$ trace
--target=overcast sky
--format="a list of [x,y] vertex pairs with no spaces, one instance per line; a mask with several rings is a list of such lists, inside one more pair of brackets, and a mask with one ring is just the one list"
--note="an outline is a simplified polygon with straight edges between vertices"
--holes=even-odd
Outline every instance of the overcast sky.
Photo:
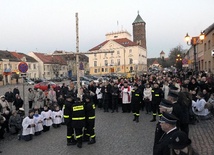
[[80,50],[85,52],[104,41],[105,41],[105,34],[113,31],[114,32],[122,29],[126,30],[132,34],[132,24],[137,15],[137,11],[139,10],[141,16],[146,23],[147,47],[148,57],[158,57],[162,49],[168,56],[169,50],[180,44],[185,48],[188,48],[183,38],[188,31],[191,36],[199,35],[201,31],[205,29],[213,23],[214,23],[214,0],[136,0],[0,0],[0,50],[7,50],[27,53],[31,51],[46,52],[50,53],[56,50],[76,51],[76,36],[75,31],[76,27],[75,18],[75,13],[78,12],[79,16],[79,24]]

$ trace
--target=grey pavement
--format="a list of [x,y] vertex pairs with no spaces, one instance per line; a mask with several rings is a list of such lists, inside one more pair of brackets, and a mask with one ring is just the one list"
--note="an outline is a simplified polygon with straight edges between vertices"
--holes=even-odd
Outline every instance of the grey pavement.
[[[131,113],[122,113],[120,108],[120,113],[104,113],[101,109],[96,109],[96,137],[97,143],[92,145],[88,145],[85,142],[82,149],[80,149],[75,146],[66,146],[66,126],[56,129],[53,128],[48,132],[36,137],[34,136],[33,140],[28,142],[22,141],[17,141],[17,135],[10,135],[6,132],[5,139],[0,141],[0,150],[4,152],[1,154],[12,155],[39,155],[65,155],[69,154],[78,155],[142,155],[152,155],[152,151],[154,136],[155,127],[156,123],[150,123],[152,116],[144,113],[146,112],[141,112],[140,118],[140,122],[138,123],[132,121],[133,117]],[[201,155],[214,155],[214,118],[211,120],[201,121],[195,125],[190,125],[190,137],[192,140],[192,145],[197,152]],[[0,87],[1,94],[6,91],[8,87]],[[19,84],[20,90],[23,87]],[[27,104],[27,99],[26,102],[26,107],[28,107]],[[26,86],[26,91],[29,86]]]
[[97,144],[89,145],[85,142],[82,149],[77,148],[77,146],[66,146],[66,127],[62,126],[61,128],[55,129],[53,128],[48,132],[36,137],[34,136],[33,140],[28,142],[22,141],[24,140],[18,141],[16,136],[11,136],[0,142],[0,148],[3,152],[3,154],[15,155],[35,155],[39,154],[54,155],[60,154],[65,155],[69,154],[80,155],[113,155],[142,155],[140,154],[151,155],[152,153],[152,147],[154,135],[155,123],[150,123],[151,115],[142,114],[140,118],[140,122],[138,123],[132,121],[133,118],[131,113],[105,113],[99,109],[96,110],[96,128],[95,126]]

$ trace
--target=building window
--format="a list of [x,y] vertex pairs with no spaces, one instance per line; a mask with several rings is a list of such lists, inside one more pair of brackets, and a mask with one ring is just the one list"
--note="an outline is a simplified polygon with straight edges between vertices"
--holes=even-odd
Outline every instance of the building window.
[[98,72],[100,72],[100,68],[99,67]]
[[112,58],[113,57],[113,53],[111,53]]
[[97,73],[97,69],[94,69],[94,73]]
[[107,53],[105,53],[105,57],[107,57]]
[[130,55],[132,53],[132,49],[130,49],[129,52]]
[[208,51],[210,48],[210,39],[208,42]]
[[137,44],[140,45],[141,45],[141,40],[137,40]]
[[120,65],[120,59],[117,59],[117,65]]
[[7,64],[4,64],[4,69],[7,69]]
[[117,73],[118,72],[121,70],[119,66],[117,69]]
[[31,64],[28,64],[28,68],[31,69]]
[[133,59],[131,57],[129,60],[129,64],[133,64]]
[[97,54],[95,52],[94,57],[97,57]]
[[206,42],[204,45],[204,51],[208,50],[207,49]]
[[105,72],[108,72],[108,68],[105,68]]
[[120,53],[120,51],[117,51],[118,56]]
[[205,62],[205,71],[207,71],[207,62]]
[[97,61],[94,61],[94,65],[96,68],[97,64]]
[[104,63],[105,66],[108,66],[108,60],[105,60]]
[[36,69],[36,64],[33,64],[33,68]]
[[50,75],[50,72],[47,72],[47,75]]
[[111,59],[111,65],[114,65],[114,61],[115,60]]

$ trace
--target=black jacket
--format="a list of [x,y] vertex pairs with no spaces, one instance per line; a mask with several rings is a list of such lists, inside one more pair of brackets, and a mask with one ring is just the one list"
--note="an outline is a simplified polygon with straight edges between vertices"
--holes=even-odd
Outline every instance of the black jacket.
[[120,92],[118,87],[114,87],[114,85],[111,89],[111,92],[112,98],[118,98],[119,96],[119,94]]
[[164,97],[163,92],[160,88],[153,88],[152,91],[152,102],[156,104],[160,104],[162,98]]
[[103,94],[103,98],[104,100],[108,100],[111,99],[111,86],[109,83],[107,86],[103,86],[101,90],[101,91]]
[[142,100],[142,92],[139,88],[135,90],[134,89],[130,92],[132,93],[131,102],[133,104],[140,104],[140,103]]
[[170,155],[170,148],[168,146],[172,137],[174,134],[175,133],[179,130],[177,129],[174,130],[167,134],[163,134],[163,135],[160,140],[159,140],[157,144],[154,145],[153,154],[154,155]]
[[95,120],[95,104],[92,102],[85,102],[85,112],[86,120],[86,124],[91,124],[89,125],[94,126]]

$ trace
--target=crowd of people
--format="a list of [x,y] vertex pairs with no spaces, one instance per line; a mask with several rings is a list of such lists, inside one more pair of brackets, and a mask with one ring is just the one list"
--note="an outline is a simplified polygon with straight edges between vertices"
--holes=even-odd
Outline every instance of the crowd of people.
[[23,101],[20,96],[18,88],[10,89],[5,94],[1,96],[0,104],[1,112],[0,122],[1,126],[0,133],[0,137],[2,140],[5,131],[15,134],[20,134],[19,138],[27,141],[32,139],[33,135],[40,135],[42,131],[45,132],[49,130],[51,126],[58,128],[62,123],[67,125],[67,145],[77,145],[81,149],[83,141],[88,141],[88,144],[95,144],[95,133],[94,129],[95,121],[95,108],[96,106],[105,112],[118,113],[121,105],[122,113],[133,113],[133,121],[139,122],[140,111],[145,111],[146,114],[151,115],[151,122],[155,122],[159,120],[156,125],[155,136],[153,151],[153,155],[183,154],[187,154],[193,151],[190,146],[192,141],[188,138],[189,132],[189,124],[194,124],[202,120],[211,119],[214,112],[214,80],[211,75],[202,72],[197,75],[182,76],[182,74],[165,74],[161,73],[151,74],[145,74],[139,77],[132,78],[128,79],[124,78],[120,78],[116,80],[110,79],[106,81],[100,81],[96,83],[92,80],[88,86],[82,85],[80,91],[81,96],[77,97],[77,89],[72,80],[69,85],[62,84],[62,86],[57,86],[54,90],[51,86],[47,91],[28,89],[29,114],[25,117],[23,109]]

